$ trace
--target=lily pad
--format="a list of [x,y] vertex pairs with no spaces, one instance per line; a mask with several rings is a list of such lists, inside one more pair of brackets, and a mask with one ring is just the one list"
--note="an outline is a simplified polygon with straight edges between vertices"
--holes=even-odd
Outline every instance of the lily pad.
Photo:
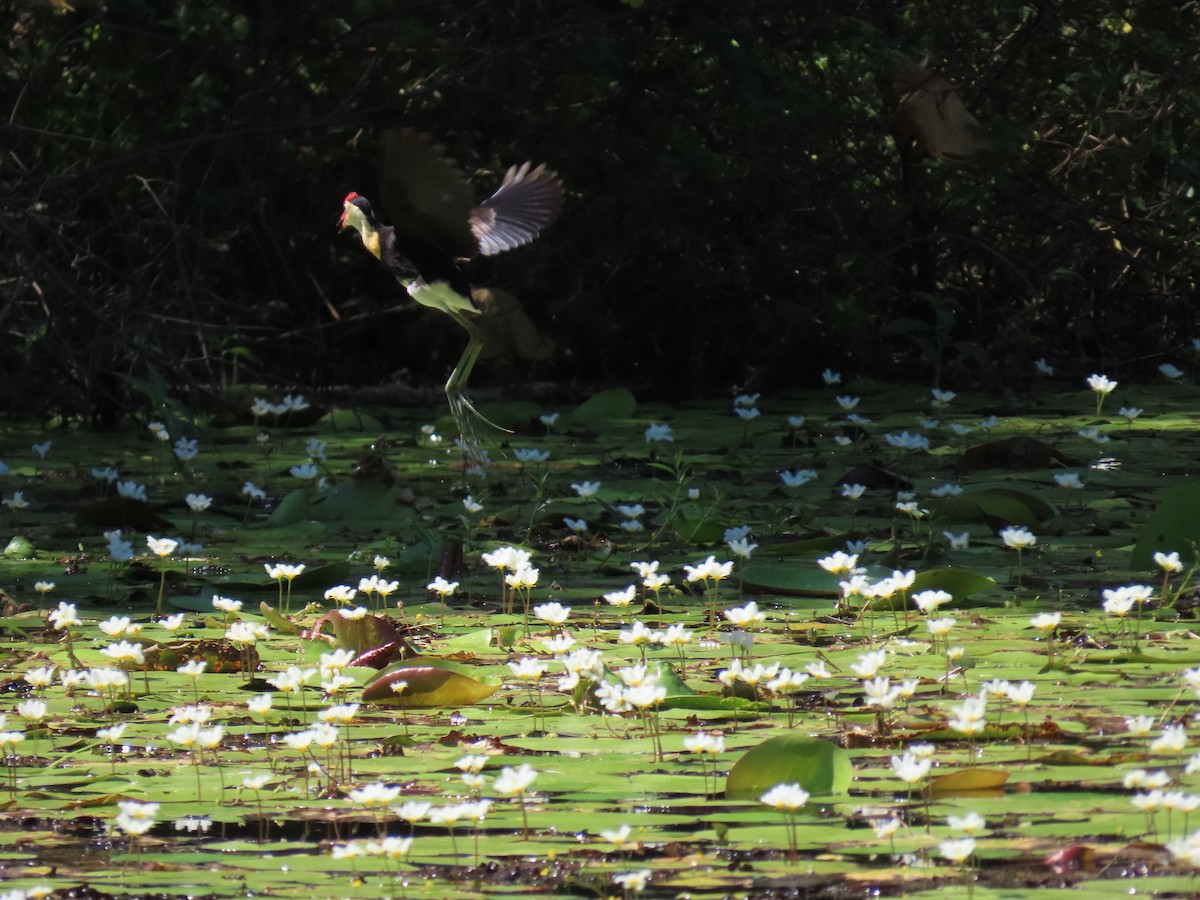
[[971,447],[963,454],[960,464],[962,468],[971,470],[986,469],[1039,469],[1048,468],[1056,464],[1069,467],[1077,464],[1056,448],[1044,442],[1026,435],[1018,435]]
[[[841,595],[839,584],[845,577],[827,572],[813,561],[805,564],[787,563],[752,563],[745,566],[740,573],[743,590],[809,597],[837,597]],[[891,572],[880,567],[867,567],[867,575],[875,579],[886,577]]]
[[909,593],[910,595],[927,590],[941,590],[951,594],[956,601],[960,601],[973,594],[996,587],[994,579],[966,569],[954,567],[944,567],[924,571],[917,574]]
[[[300,592],[308,590],[322,590],[349,579],[351,570],[351,563],[346,560],[338,560],[327,564],[307,568],[292,580],[291,589],[294,598]],[[278,594],[280,585],[260,570],[261,578],[242,575],[221,576],[210,580],[208,584],[222,594],[236,594],[255,591],[269,590]],[[283,589],[286,595],[287,587],[286,582]]]
[[260,612],[269,625],[277,631],[282,633],[299,635],[303,630],[299,625],[265,602],[260,602]]
[[637,402],[632,392],[622,387],[602,391],[587,399],[568,415],[577,422],[592,422],[613,419],[631,418],[636,410]]
[[951,794],[986,791],[995,791],[1003,788],[1009,777],[1009,771],[977,767],[970,767],[949,772],[932,780],[928,788],[932,796],[945,796]]
[[756,800],[774,785],[782,783],[796,783],[813,795],[843,794],[848,791],[853,775],[850,753],[830,742],[801,735],[788,734],[768,739],[743,755],[731,769],[726,779],[725,794],[727,799]]
[[334,610],[320,618],[306,636],[310,638],[325,637],[321,632],[323,627],[328,625],[333,634],[332,640],[338,647],[351,650],[359,657],[351,665],[381,668],[396,658],[409,658],[417,655],[400,635],[394,622],[387,617],[376,615],[365,615],[360,618],[348,618],[339,610]]
[[[469,667],[446,660],[429,657],[418,657],[392,665],[366,684],[363,691],[363,702],[398,708],[437,708],[454,707],[478,703],[498,690],[501,685],[499,681],[485,680]],[[394,691],[393,686],[401,682],[407,685],[401,692]]]
[[341,482],[324,492],[315,495],[307,490],[294,491],[285,498],[269,519],[270,525],[281,526],[307,520],[329,521],[406,523],[413,518],[411,504],[413,497],[411,489],[397,484],[389,484],[374,478]]
[[708,508],[686,506],[677,510],[673,523],[674,529],[681,540],[691,543],[707,544],[719,541],[723,533],[725,523]]
[[1197,557],[1197,545],[1200,541],[1200,479],[1183,479],[1170,488],[1162,497],[1153,513],[1138,531],[1131,562],[1132,568],[1150,570],[1156,568],[1152,557],[1155,552],[1178,552],[1182,560],[1195,561]]
[[1009,525],[1016,525],[1034,528],[1055,514],[1055,509],[1050,503],[1030,492],[1004,486],[965,491],[961,494],[940,499],[933,506],[940,520],[959,523],[981,522],[996,530]]
[[172,523],[160,516],[145,502],[126,497],[112,497],[81,506],[76,512],[76,520],[81,525],[103,528],[116,527],[146,532],[172,529]]
[[818,535],[808,538],[772,545],[771,553],[776,556],[801,556],[809,558],[815,558],[836,550],[845,549],[848,541],[859,539],[862,534],[854,532],[841,532],[839,533]]

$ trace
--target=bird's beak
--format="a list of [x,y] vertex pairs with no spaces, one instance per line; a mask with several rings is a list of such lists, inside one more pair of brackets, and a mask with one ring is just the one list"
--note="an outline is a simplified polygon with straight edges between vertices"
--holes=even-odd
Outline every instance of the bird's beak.
[[347,223],[348,209],[348,204],[344,204],[342,213],[339,219],[338,228],[340,233],[350,229],[352,227]]

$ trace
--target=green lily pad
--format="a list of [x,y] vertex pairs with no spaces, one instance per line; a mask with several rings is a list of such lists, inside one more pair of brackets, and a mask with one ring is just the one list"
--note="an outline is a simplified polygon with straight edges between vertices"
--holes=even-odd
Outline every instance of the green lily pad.
[[771,545],[771,554],[778,556],[801,556],[814,559],[836,550],[845,549],[848,541],[857,539],[862,535],[852,532],[842,532],[826,535],[819,535],[804,539]]
[[1049,503],[1032,493],[1011,487],[999,486],[965,491],[958,495],[939,499],[934,504],[934,511],[940,520],[957,523],[981,522],[996,530],[1011,524],[1033,528],[1055,515],[1055,508]]
[[677,510],[672,523],[677,536],[683,541],[691,543],[708,544],[718,542],[722,536],[725,524],[711,509],[697,507],[683,506]]
[[359,410],[353,409],[344,409],[339,407],[329,411],[316,423],[318,430],[323,433],[336,434],[351,432],[362,432],[374,434],[383,431],[385,427],[378,419]]
[[112,497],[81,506],[75,513],[78,524],[101,528],[111,528],[116,527],[148,532],[172,529],[172,523],[160,516],[145,502],[126,497]]
[[924,571],[917,574],[908,595],[927,590],[941,590],[951,594],[957,602],[973,594],[996,587],[994,579],[969,570],[955,567],[944,567]]
[[306,489],[294,491],[285,498],[269,519],[270,525],[281,526],[307,520],[329,521],[406,523],[413,518],[411,503],[413,499],[411,490],[396,484],[386,484],[377,478],[342,481],[328,490],[315,495]]
[[299,625],[265,602],[260,602],[260,611],[264,618],[270,626],[280,633],[299,635],[303,630]]
[[740,697],[733,697],[694,694],[689,696],[670,696],[664,699],[661,705],[661,709],[672,709],[706,711],[753,711],[757,710],[766,711],[770,710],[770,705]]
[[1178,552],[1182,560],[1193,561],[1197,560],[1197,546],[1200,542],[1200,480],[1183,478],[1163,495],[1154,511],[1138,532],[1132,555],[1131,566],[1136,569],[1155,570],[1154,552]]
[[667,699],[678,697],[693,696],[696,692],[690,688],[676,672],[671,664],[665,661],[658,661],[651,664],[650,669],[657,678],[657,683],[666,690]]
[[[841,595],[839,584],[846,576],[828,573],[813,561],[804,564],[769,562],[747,564],[740,573],[743,590],[768,592],[795,596],[818,597],[837,597]],[[878,580],[890,575],[890,571],[876,566],[867,568],[868,576]]]
[[571,419],[581,422],[592,422],[605,420],[631,418],[636,410],[637,402],[632,392],[622,387],[602,391],[590,397],[568,414]]
[[850,753],[830,742],[801,735],[788,734],[769,739],[748,751],[735,764],[726,778],[725,798],[739,800],[756,800],[774,785],[782,783],[796,783],[813,795],[843,794],[848,791],[853,775]]
[[[350,577],[351,563],[346,560],[338,560],[328,564],[308,567],[292,580],[291,589],[294,598],[302,591],[322,591],[334,585],[347,581]],[[261,578],[235,574],[211,579],[208,584],[219,593],[236,595],[241,593],[268,590],[278,595],[279,591],[279,583],[265,575],[265,569]],[[287,586],[285,581],[284,592],[286,596]]]

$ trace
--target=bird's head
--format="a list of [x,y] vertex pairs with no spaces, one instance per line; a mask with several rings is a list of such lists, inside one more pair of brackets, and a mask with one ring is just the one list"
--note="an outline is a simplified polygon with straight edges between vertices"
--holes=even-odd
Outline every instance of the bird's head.
[[343,200],[343,211],[339,220],[339,227],[341,231],[353,230],[358,232],[364,246],[377,258],[381,256],[379,225],[367,200],[356,193],[352,191]]

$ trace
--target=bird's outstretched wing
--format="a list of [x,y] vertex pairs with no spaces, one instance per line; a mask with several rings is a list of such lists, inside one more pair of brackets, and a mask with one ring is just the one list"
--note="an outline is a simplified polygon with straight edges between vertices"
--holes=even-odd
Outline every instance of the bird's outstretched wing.
[[501,185],[493,195],[470,211],[469,226],[477,244],[477,252],[486,256],[494,255],[526,244],[534,240],[542,229],[548,225],[557,217],[563,202],[563,186],[558,176],[541,165],[534,168],[530,162],[508,169]]
[[477,243],[469,224],[474,200],[471,187],[456,165],[447,159],[443,150],[426,135],[408,128],[386,130],[381,134],[378,165],[382,200],[402,252],[414,243],[419,247],[434,247],[451,256],[468,257],[478,253]]

